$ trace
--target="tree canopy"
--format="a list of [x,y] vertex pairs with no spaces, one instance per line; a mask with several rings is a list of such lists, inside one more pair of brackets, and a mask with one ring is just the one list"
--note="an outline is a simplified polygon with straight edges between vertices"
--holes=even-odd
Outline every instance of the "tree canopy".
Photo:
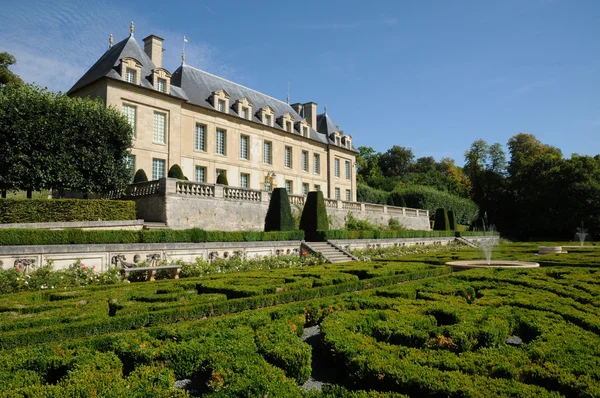
[[112,108],[106,108],[102,102],[88,99],[72,98],[36,86],[8,84],[0,88],[0,154],[0,187],[4,194],[6,190],[22,190],[30,192],[45,189],[67,189],[85,193],[101,193],[124,188],[129,182],[131,175],[125,161],[132,139],[132,129],[120,112]]
[[16,64],[16,60],[14,56],[6,52],[0,52],[0,87],[6,85],[12,85],[23,86],[23,81],[15,74],[9,70],[9,67]]

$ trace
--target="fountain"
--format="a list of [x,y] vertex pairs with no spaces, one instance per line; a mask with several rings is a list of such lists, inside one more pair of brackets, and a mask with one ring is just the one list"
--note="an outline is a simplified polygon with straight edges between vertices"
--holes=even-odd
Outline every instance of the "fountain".
[[534,262],[502,260],[492,260],[492,255],[493,247],[498,245],[499,236],[495,234],[494,226],[490,226],[486,232],[484,225],[483,237],[478,240],[479,247],[483,250],[485,256],[485,260],[467,260],[446,262],[446,265],[452,266],[454,271],[463,270],[473,268],[534,268],[539,267],[539,264]]
[[580,242],[581,247],[583,247],[587,236],[588,236],[587,231],[584,227],[583,221],[581,224],[581,227],[578,227],[575,236]]

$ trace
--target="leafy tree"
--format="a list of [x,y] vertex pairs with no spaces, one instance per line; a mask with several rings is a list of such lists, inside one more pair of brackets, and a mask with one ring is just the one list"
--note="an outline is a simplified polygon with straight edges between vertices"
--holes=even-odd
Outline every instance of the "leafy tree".
[[168,173],[168,177],[170,178],[174,178],[182,180],[186,179],[183,173],[183,172],[178,164],[173,164],[169,170]]
[[16,64],[16,60],[14,56],[6,52],[0,52],[0,87],[4,85],[14,85],[21,86],[24,84],[22,80],[9,69],[10,66]]
[[130,174],[124,161],[131,145],[132,129],[118,109],[106,108],[101,102],[87,99],[72,98],[31,85],[22,86],[6,85],[0,91],[0,149],[4,155],[0,161],[0,188],[11,190],[26,190],[29,198],[33,190],[65,188],[85,193],[99,193],[122,189],[129,182]]
[[384,153],[379,156],[379,165],[384,176],[391,177],[402,178],[408,174],[414,161],[414,154],[410,148],[406,148],[396,145],[395,145]]
[[265,221],[265,232],[274,231],[287,231],[296,229],[294,219],[292,215],[290,203],[286,188],[275,188],[272,193]]
[[372,179],[382,175],[381,170],[379,166],[379,156],[376,152],[372,147],[360,146],[358,149],[359,152],[357,156],[356,161],[358,167],[357,174],[357,178],[358,182],[368,182]]
[[133,183],[137,183],[146,182],[148,181],[148,178],[144,170],[142,169],[138,169],[135,174],[133,179]]

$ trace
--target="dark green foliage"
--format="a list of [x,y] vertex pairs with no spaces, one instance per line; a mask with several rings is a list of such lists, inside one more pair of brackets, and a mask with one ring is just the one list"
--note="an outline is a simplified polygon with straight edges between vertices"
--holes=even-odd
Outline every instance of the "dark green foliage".
[[53,230],[31,229],[0,229],[0,245],[45,245],[68,244],[101,244],[105,243],[120,244],[143,243],[182,243],[189,242],[193,243],[210,242],[237,242],[270,241],[303,240],[304,232],[299,230],[262,232],[248,231],[244,232],[216,231],[206,231],[198,229],[178,230],[85,230],[75,229]]
[[148,178],[144,170],[142,169],[138,169],[135,174],[134,176],[133,183],[137,183],[146,182],[148,181]]
[[0,188],[9,190],[36,191],[44,189],[63,189],[86,193],[101,193],[122,189],[130,182],[131,174],[123,160],[128,154],[132,143],[132,129],[124,116],[115,108],[106,106],[102,101],[93,101],[88,98],[73,98],[32,85],[21,86],[7,85],[0,90],[0,154]]
[[466,236],[477,236],[478,232],[471,232],[463,231],[459,232],[451,231],[402,230],[345,230],[339,230],[317,231],[316,236],[320,241],[335,239],[385,239],[408,238],[424,238],[443,237]]
[[412,185],[399,188],[395,191],[403,197],[406,203],[407,207],[411,208],[424,209],[429,210],[430,214],[440,207],[453,209],[455,216],[456,222],[460,224],[470,225],[477,217],[479,212],[479,208],[473,201],[428,187],[424,186]]
[[447,213],[449,224],[448,223],[449,228],[447,229],[454,231],[458,230],[457,229],[457,224],[455,219],[454,212],[453,210],[448,210]]
[[275,188],[272,193],[267,214],[265,220],[265,231],[287,231],[295,229],[295,223],[292,215],[291,208],[286,188]]
[[183,173],[183,172],[178,164],[173,164],[175,165],[172,165],[168,172],[168,177],[170,178],[174,178],[182,180],[186,179]]
[[225,185],[229,185],[226,174],[226,172],[223,172],[219,174],[216,181],[217,184]]
[[439,208],[436,210],[435,217],[434,230],[439,231],[445,231],[450,230],[450,226],[448,216],[447,210],[444,208]]
[[0,199],[0,223],[21,223],[54,222],[93,221],[132,220],[136,220],[136,207],[134,201],[62,199],[35,200]]
[[382,204],[386,203],[386,197],[387,193],[385,191],[373,188],[368,185],[361,183],[357,183],[357,201],[365,203],[369,203]]
[[328,218],[323,195],[323,192],[319,191],[313,191],[308,193],[302,214],[299,228],[305,232],[306,239],[313,239],[317,231],[325,231],[329,229]]
[[389,194],[387,204],[392,206],[401,207],[407,207],[406,204],[404,197],[399,193],[397,192],[393,192]]

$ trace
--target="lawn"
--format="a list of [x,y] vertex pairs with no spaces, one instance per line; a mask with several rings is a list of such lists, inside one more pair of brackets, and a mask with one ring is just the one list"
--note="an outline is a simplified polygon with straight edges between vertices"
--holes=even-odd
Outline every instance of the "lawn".
[[[436,251],[408,248],[370,253],[371,261],[212,275],[191,278],[7,294],[0,296],[0,397],[93,396],[171,397],[195,395],[214,397],[463,397],[600,396],[600,268],[594,248],[572,248],[568,254],[536,256],[538,243],[502,244],[493,257],[537,261],[543,266],[535,270],[472,270],[454,273],[442,264],[447,260],[481,258],[477,250],[451,247]],[[301,388],[310,377],[333,384],[320,391]],[[302,338],[304,331],[313,331],[313,338]],[[176,381],[188,389],[173,389]]]

